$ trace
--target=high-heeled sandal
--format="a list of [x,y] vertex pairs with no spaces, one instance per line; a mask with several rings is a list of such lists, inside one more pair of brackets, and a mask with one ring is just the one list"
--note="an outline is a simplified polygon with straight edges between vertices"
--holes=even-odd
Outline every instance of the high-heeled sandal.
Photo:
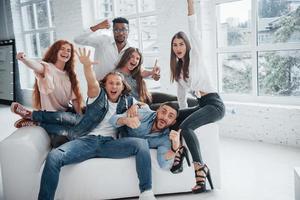
[[[207,178],[210,185],[211,190],[213,190],[214,189],[210,173],[210,171],[206,164],[201,165],[203,164],[197,163],[201,166],[199,168],[195,170],[196,185],[192,190],[193,193],[201,193],[206,191],[206,178]],[[198,187],[197,189],[193,189],[196,187]],[[198,181],[197,179],[198,177]],[[200,181],[199,179],[200,177]]]
[[172,149],[173,152],[176,152],[175,159],[174,157],[174,162],[172,168],[171,167],[170,171],[175,174],[180,173],[183,171],[183,161],[185,157],[188,165],[189,166],[190,166],[190,162],[188,152],[185,146],[180,146],[182,147],[179,147],[177,151],[175,151]]

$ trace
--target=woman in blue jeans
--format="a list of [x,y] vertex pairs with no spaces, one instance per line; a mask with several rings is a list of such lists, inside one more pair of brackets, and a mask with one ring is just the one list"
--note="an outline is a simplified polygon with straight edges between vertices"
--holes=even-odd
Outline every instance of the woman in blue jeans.
[[[225,111],[225,107],[215,88],[212,83],[207,67],[204,63],[201,50],[201,37],[197,29],[196,17],[194,11],[193,0],[187,0],[188,6],[188,24],[190,35],[190,41],[184,32],[179,32],[174,35],[171,42],[171,56],[170,60],[171,76],[171,81],[177,83],[177,95],[180,108],[178,123],[181,134],[185,140],[186,144],[192,155],[195,172],[196,184],[192,189],[193,193],[198,193],[206,191],[206,178],[207,178],[213,190],[213,186],[209,169],[202,159],[200,151],[200,145],[194,130],[203,125],[214,122],[223,118]],[[182,161],[187,154],[185,148],[183,146],[178,152],[171,171],[175,173],[182,171]],[[187,108],[187,101],[186,94],[189,90],[198,99],[198,106],[190,108]]]

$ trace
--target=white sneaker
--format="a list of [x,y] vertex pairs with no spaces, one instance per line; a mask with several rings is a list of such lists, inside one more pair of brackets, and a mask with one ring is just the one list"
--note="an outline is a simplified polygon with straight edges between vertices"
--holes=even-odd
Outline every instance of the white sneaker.
[[147,190],[143,192],[142,192],[139,197],[139,200],[156,200],[156,199],[152,190]]

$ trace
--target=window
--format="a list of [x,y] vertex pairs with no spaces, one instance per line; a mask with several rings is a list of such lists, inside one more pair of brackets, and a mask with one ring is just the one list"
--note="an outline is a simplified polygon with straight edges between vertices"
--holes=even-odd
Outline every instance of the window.
[[[22,42],[24,42],[24,50],[28,57],[40,59],[43,55],[48,47],[54,42],[55,38],[55,29],[53,25],[54,16],[52,9],[52,0],[20,0],[20,12],[22,28]],[[25,74],[27,79],[21,82],[26,84],[21,87],[32,88],[34,81],[34,74],[30,70],[26,70]]]
[[300,96],[300,60],[299,56],[300,54],[300,50],[283,50],[281,51],[262,51],[258,53],[258,89],[259,95],[270,96]]
[[[110,19],[121,16],[127,18],[129,21],[129,37],[128,39],[131,45],[139,48],[143,52],[144,60],[144,66],[148,68],[153,68],[155,58],[158,57],[159,50],[158,46],[157,29],[157,19],[155,9],[155,1],[151,0],[95,0],[95,18],[97,22],[101,21],[107,18]],[[147,80],[149,88],[158,87],[151,80]]]
[[252,81],[251,66],[251,53],[249,52],[241,52],[243,53],[237,52],[239,53],[220,53],[218,56],[218,60],[222,68],[222,88],[224,93],[232,93],[251,94],[252,90],[251,79]]
[[216,50],[219,73],[219,88],[226,98],[230,100],[242,99],[243,95],[248,100],[286,103],[299,104],[300,90],[300,20],[300,0],[216,0],[217,27],[217,46]]

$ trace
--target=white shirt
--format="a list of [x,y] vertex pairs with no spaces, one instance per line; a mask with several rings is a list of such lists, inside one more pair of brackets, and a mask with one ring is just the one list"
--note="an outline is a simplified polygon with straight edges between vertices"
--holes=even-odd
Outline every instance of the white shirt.
[[189,39],[191,44],[190,56],[189,73],[189,77],[186,82],[183,80],[179,80],[177,83],[177,94],[179,106],[181,109],[187,107],[187,95],[186,97],[188,91],[199,91],[207,93],[211,93],[218,92],[212,81],[212,79],[207,67],[204,63],[204,59],[202,53],[201,44],[202,46],[201,36],[197,28],[197,23],[195,14],[190,16],[188,16],[188,24],[190,35]]
[[51,63],[41,62],[45,68],[45,72],[44,77],[36,73],[36,77],[39,90],[40,91],[41,107],[42,110],[53,111],[63,111],[67,110],[70,101],[76,99],[76,97],[71,87],[71,83],[68,75],[66,71],[63,71],[57,68]]
[[84,33],[74,38],[74,42],[78,44],[83,45],[91,46],[95,48],[94,61],[100,62],[98,64],[94,65],[94,69],[96,76],[97,80],[99,80],[103,79],[105,75],[109,72],[114,70],[116,66],[124,52],[129,46],[128,42],[125,47],[119,53],[114,39],[113,37],[107,35],[99,34],[98,32],[94,32],[89,29],[85,31],[84,32]]
[[[106,136],[111,136],[115,138],[116,138],[117,129],[114,127],[113,127],[111,123],[109,123],[110,118],[116,113],[117,105],[119,103],[115,103],[111,102],[108,100],[109,106],[108,110],[103,120],[99,123],[97,127],[92,130],[88,135],[94,135],[99,136],[97,135]],[[97,98],[92,98],[94,99],[98,98],[96,97]],[[92,99],[91,101],[93,101]],[[90,101],[89,103],[91,103]]]

